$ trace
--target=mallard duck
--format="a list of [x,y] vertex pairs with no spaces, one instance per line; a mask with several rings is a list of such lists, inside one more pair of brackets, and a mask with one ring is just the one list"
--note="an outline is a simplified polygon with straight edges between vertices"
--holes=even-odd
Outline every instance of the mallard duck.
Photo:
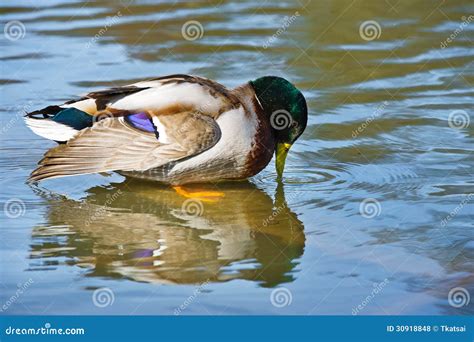
[[81,98],[31,112],[25,115],[26,124],[37,134],[60,144],[49,150],[28,179],[33,182],[58,177],[114,171],[127,176],[167,183],[173,185],[243,179],[253,176],[266,167],[275,152],[277,176],[281,180],[287,154],[291,146],[303,132],[307,124],[307,106],[304,96],[296,87],[283,78],[272,76],[261,77],[231,90],[216,82],[202,77],[186,75],[171,75],[143,81],[129,85],[92,92]]

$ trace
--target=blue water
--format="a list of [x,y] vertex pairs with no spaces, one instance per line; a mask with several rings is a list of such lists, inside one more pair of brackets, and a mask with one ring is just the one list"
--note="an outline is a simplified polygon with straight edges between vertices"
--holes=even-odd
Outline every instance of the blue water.
[[[443,314],[464,315],[473,313],[474,275],[473,81],[473,23],[462,26],[473,9],[464,1],[417,1],[406,3],[331,1],[291,1],[258,3],[250,1],[172,2],[71,2],[59,0],[3,4],[0,16],[3,27],[13,21],[21,21],[19,36],[1,36],[1,133],[0,162],[2,211],[0,221],[0,308],[3,314],[313,314]],[[183,214],[184,199],[169,188],[125,178],[117,174],[83,176],[46,181],[35,187],[24,183],[44,153],[56,144],[34,135],[22,122],[23,112],[65,101],[87,91],[131,83],[140,79],[175,73],[187,73],[210,77],[232,88],[264,74],[284,75],[302,89],[308,101],[310,116],[307,130],[288,155],[283,188],[277,188],[273,164],[248,182],[211,188],[226,195],[217,203],[202,203],[197,215]],[[184,40],[182,27],[193,19],[203,27],[202,38]],[[364,22],[373,20],[381,27],[372,41],[363,38],[359,30]],[[441,45],[460,26],[462,30],[444,49]]]

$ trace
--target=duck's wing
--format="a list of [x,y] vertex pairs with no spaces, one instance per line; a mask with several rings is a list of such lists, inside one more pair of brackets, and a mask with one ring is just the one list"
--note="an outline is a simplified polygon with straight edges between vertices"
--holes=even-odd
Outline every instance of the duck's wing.
[[221,132],[217,123],[213,118],[198,111],[183,111],[170,114],[157,115],[157,113],[144,115],[145,113],[115,118],[107,118],[96,123],[91,127],[82,130],[65,144],[56,147],[48,151],[39,163],[39,167],[31,174],[29,181],[39,181],[44,179],[119,170],[124,171],[143,171],[196,155],[212,147],[221,138]]
[[178,111],[199,111],[204,114],[216,118],[221,113],[239,104],[233,93],[219,83],[201,77],[186,75],[170,75],[139,82],[121,87],[115,87],[99,91],[91,92],[81,98],[69,101],[59,106],[55,105],[31,112],[26,115],[26,123],[35,133],[43,137],[60,142],[64,142],[75,136],[81,130],[91,126],[102,119],[112,117],[119,117],[144,112],[154,115],[172,114]]
[[222,85],[212,80],[196,76],[179,74],[160,77],[135,83],[121,87],[116,87],[89,93],[80,99],[66,102],[62,107],[72,107],[86,112],[91,115],[111,114],[118,117],[124,113],[136,113],[145,110],[165,111],[169,108],[173,109],[177,105],[185,107],[194,107],[202,105],[206,106],[206,114],[213,115],[216,111],[220,111],[222,106],[235,102],[231,92]]

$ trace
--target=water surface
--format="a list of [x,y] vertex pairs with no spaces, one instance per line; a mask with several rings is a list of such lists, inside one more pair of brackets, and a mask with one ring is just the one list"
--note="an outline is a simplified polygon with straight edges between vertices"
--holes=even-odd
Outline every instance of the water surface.
[[[0,304],[7,303],[6,314],[473,314],[473,303],[456,308],[448,300],[449,291],[459,287],[474,296],[474,214],[473,33],[472,8],[467,1],[293,1],[263,2],[250,1],[154,2],[146,1],[22,1],[1,5],[2,26],[21,21],[19,36],[3,35],[0,40],[1,82],[1,202],[5,208],[0,219]],[[203,190],[221,191],[225,196],[185,211],[186,199],[169,188],[122,177],[117,174],[92,175],[46,181],[33,187],[24,182],[44,153],[55,144],[32,134],[20,118],[25,111],[61,102],[88,91],[131,83],[140,79],[175,73],[187,73],[210,77],[232,88],[262,75],[275,74],[291,79],[306,95],[310,113],[308,128],[289,154],[283,187],[276,184],[273,164],[248,182],[197,187]],[[199,22],[197,36],[183,37],[182,28],[191,21]]]

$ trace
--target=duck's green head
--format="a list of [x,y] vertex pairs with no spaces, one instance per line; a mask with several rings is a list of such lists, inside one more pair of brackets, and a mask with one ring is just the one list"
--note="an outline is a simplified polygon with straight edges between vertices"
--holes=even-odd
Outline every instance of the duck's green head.
[[272,76],[267,76],[256,79],[250,82],[263,109],[267,115],[274,130],[276,139],[276,167],[278,178],[281,179],[283,173],[286,157],[291,146],[305,130],[307,123],[307,108],[306,101],[302,93],[292,84],[283,78]]

